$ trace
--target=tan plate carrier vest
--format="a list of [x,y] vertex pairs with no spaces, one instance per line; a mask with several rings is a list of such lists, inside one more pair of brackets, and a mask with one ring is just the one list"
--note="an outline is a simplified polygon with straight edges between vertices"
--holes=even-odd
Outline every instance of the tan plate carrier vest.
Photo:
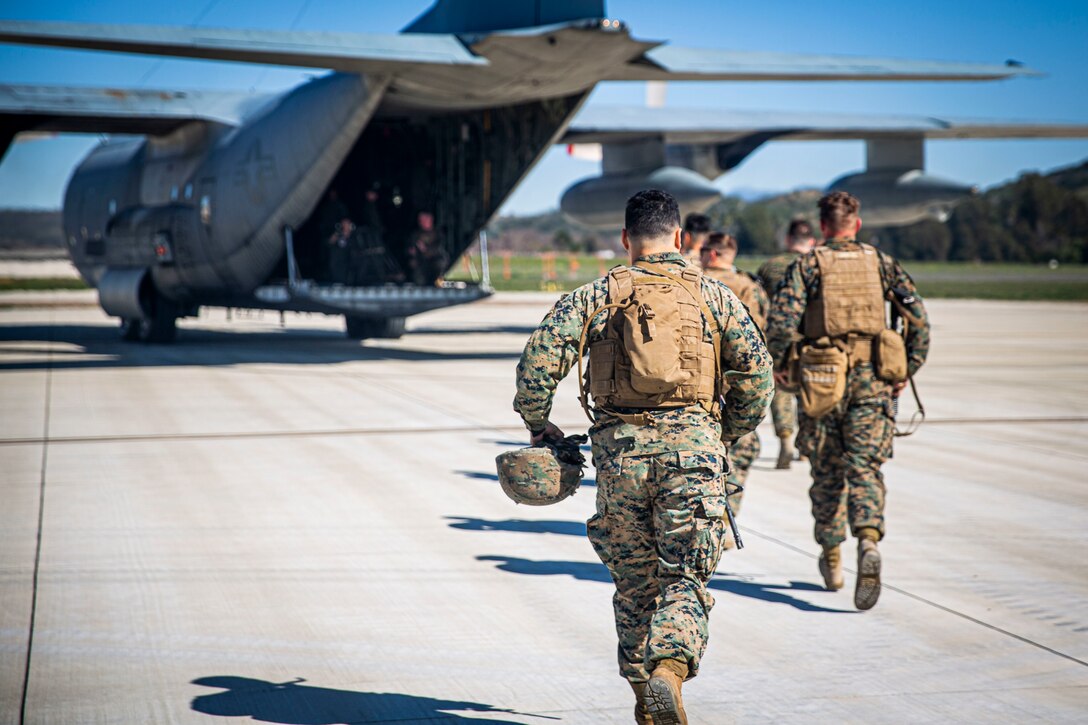
[[732,269],[723,269],[713,268],[703,270],[705,274],[725,284],[747,308],[753,320],[761,330],[765,330],[766,320],[758,303],[758,293],[759,285],[753,278],[746,274]]
[[878,252],[871,245],[859,244],[853,249],[817,248],[814,252],[820,274],[820,289],[814,299],[810,299],[804,314],[803,328],[805,338],[812,341],[825,337],[846,343],[851,366],[871,360],[872,339],[885,329],[884,293]]
[[[592,394],[595,405],[628,422],[646,424],[645,416],[615,412],[615,408],[642,410],[678,408],[698,404],[713,415],[717,415],[719,388],[720,331],[701,291],[701,272],[690,265],[677,276],[648,263],[651,273],[638,268],[618,267],[608,274],[606,304],[592,313],[587,320],[579,344],[579,375],[588,330],[599,313],[609,311],[604,337],[589,344],[589,374],[584,376],[580,398],[588,416],[592,419],[586,394]],[[712,342],[704,341],[705,325],[710,325]]]

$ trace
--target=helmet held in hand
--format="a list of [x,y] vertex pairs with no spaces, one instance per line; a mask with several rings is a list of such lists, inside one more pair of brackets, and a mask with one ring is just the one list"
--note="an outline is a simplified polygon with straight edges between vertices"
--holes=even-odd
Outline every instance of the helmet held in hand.
[[554,504],[572,495],[581,484],[585,461],[580,446],[588,439],[583,434],[554,440],[547,440],[537,445],[502,453],[496,459],[498,477],[503,490],[509,498],[518,503],[537,506]]

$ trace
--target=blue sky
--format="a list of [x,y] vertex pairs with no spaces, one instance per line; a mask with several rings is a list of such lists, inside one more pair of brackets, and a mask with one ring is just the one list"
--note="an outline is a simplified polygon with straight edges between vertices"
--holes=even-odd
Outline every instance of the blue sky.
[[[684,46],[809,53],[826,53],[999,63],[1012,57],[1048,74],[1045,78],[978,83],[670,83],[667,105],[681,114],[686,107],[904,114],[1088,122],[1088,2],[1068,0],[1030,3],[994,0],[985,4],[926,0],[896,3],[844,0],[832,4],[790,1],[748,3],[713,0],[680,1],[611,0],[608,15],[625,20],[637,38],[666,40]],[[380,32],[396,32],[430,4],[430,0],[202,0],[161,3],[144,0],[99,0],[89,3],[56,0],[0,1],[0,18],[14,19]],[[93,85],[156,88],[281,90],[290,87],[314,72],[262,66],[159,59],[139,56],[0,46],[0,83]],[[984,187],[1008,180],[1027,170],[1046,170],[1088,159],[1088,141],[940,141],[927,143],[927,168],[931,173]],[[864,166],[864,144],[860,142],[769,143],[716,183],[725,191],[736,189],[784,190],[805,186],[821,186]],[[93,137],[66,137],[15,144],[0,167],[0,206],[57,207],[71,169],[96,141]],[[551,151],[507,202],[504,212],[525,213],[555,207],[562,191],[575,180],[598,174],[597,164],[569,158],[559,147]],[[599,85],[589,103],[641,104],[646,96],[644,83]]]

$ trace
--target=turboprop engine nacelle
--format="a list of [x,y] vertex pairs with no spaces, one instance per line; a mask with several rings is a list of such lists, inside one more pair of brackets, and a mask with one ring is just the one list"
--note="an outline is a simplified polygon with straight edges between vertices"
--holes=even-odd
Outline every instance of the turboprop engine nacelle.
[[680,167],[666,166],[649,172],[632,172],[608,174],[579,181],[565,191],[560,201],[560,209],[570,219],[586,226],[603,229],[616,229],[624,226],[624,212],[628,198],[639,191],[647,189],[660,189],[673,195],[677,200],[682,217],[690,212],[703,212],[721,198],[720,192],[705,178],[694,171]]
[[849,192],[858,198],[862,203],[861,215],[865,224],[871,226],[903,226],[927,219],[945,221],[957,203],[977,191],[974,187],[926,174],[922,170],[880,169],[844,176],[832,183],[828,190]]

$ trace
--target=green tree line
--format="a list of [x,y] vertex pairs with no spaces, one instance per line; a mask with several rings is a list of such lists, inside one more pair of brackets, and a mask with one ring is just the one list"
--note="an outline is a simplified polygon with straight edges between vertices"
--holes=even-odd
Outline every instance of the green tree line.
[[[1016,182],[960,202],[946,222],[926,221],[903,227],[876,231],[881,247],[901,258],[910,260],[961,261],[1044,262],[1088,263],[1088,200],[1084,194],[1088,187],[1076,188],[1063,184],[1060,171],[1057,179],[1032,173],[1023,175]],[[1088,175],[1088,164],[1077,167]]]

